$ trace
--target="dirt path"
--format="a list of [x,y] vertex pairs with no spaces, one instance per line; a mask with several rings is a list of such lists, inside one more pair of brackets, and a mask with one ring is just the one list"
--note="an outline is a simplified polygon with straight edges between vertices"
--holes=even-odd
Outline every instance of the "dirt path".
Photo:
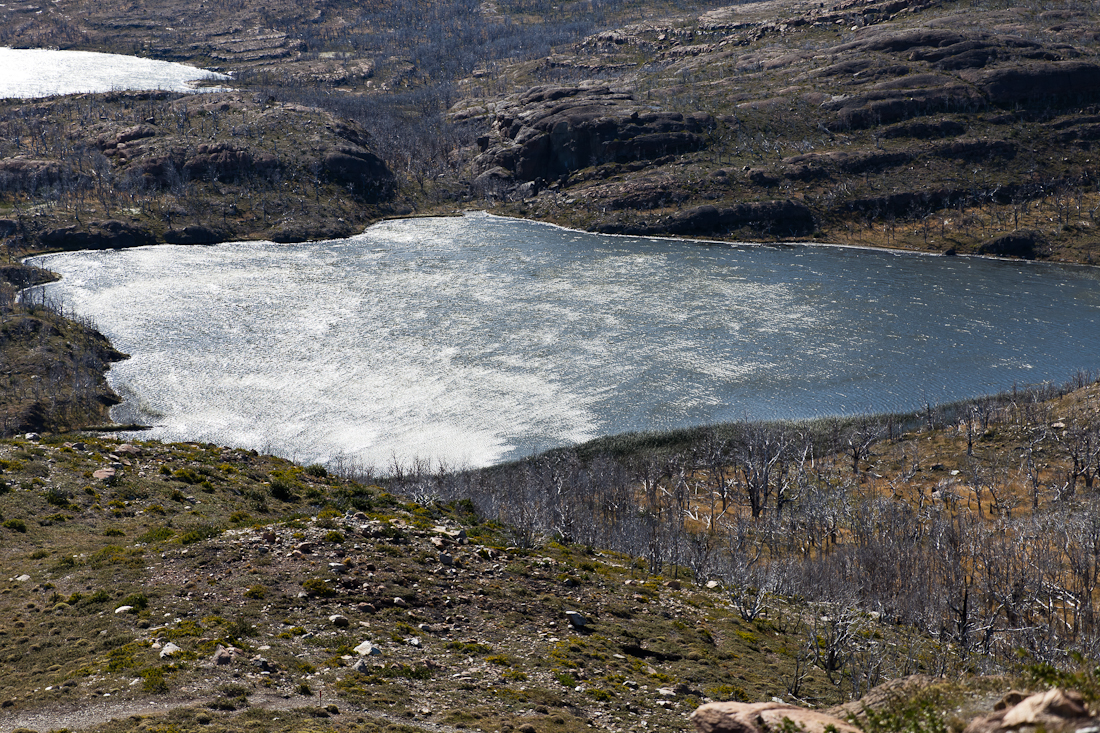
[[[68,703],[22,711],[0,711],[0,733],[9,733],[20,728],[42,731],[65,729],[73,731],[88,729],[118,719],[133,716],[163,715],[178,708],[203,705],[204,700],[196,698],[167,698],[161,699],[126,700],[79,703]],[[345,714],[365,715],[420,729],[428,733],[456,733],[454,728],[417,720],[385,714],[378,711],[357,708],[340,704],[340,709]],[[310,706],[310,700],[300,697],[285,698],[281,696],[256,694],[249,697],[249,709],[259,708],[267,710],[288,710]]]

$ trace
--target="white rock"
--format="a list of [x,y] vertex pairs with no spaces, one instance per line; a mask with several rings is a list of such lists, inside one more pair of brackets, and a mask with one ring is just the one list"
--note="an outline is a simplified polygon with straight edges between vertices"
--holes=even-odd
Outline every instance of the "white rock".
[[349,626],[350,622],[348,618],[339,614],[335,614],[328,617],[330,623],[339,628],[345,628]]
[[14,578],[15,581],[20,582],[25,582],[30,580],[32,577],[26,574],[22,574]]
[[130,605],[122,605],[115,609],[114,612],[116,614],[124,613],[133,610],[134,607]]
[[182,648],[172,642],[167,642],[160,652],[160,658],[163,658],[171,656],[182,651]]
[[355,653],[361,656],[376,656],[381,654],[381,650],[370,641],[365,641],[353,649]]

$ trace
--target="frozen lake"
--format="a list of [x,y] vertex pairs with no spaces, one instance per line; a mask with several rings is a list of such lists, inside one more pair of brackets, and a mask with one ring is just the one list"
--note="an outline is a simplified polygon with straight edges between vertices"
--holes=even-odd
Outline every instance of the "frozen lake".
[[309,463],[343,457],[380,467],[418,457],[479,466],[606,434],[752,418],[800,418],[830,414],[905,410],[1068,376],[1100,365],[1100,288],[1096,269],[812,246],[738,246],[585,234],[524,221],[474,216],[383,222],[350,239],[301,244],[237,243],[206,247],[170,246],[48,255],[34,262],[64,275],[47,289],[89,317],[132,359],[113,366],[109,380],[125,401],[113,413],[116,420],[156,425],[146,437],[206,441],[266,450]]
[[228,80],[227,76],[181,64],[123,55],[81,51],[37,49],[16,49],[0,47],[0,67],[4,70],[0,77],[0,98],[32,98],[67,94],[135,90],[197,91],[196,82],[202,80]]

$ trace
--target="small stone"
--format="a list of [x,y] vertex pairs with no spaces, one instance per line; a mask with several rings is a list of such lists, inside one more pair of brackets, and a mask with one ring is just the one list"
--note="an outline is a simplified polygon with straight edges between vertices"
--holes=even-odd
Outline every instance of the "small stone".
[[350,626],[350,622],[347,617],[339,614],[335,614],[328,617],[330,623],[339,628],[346,628]]
[[676,693],[675,689],[668,687],[661,687],[663,688],[658,688],[657,692],[659,696],[667,698],[672,698],[676,697]]
[[25,582],[30,580],[32,577],[26,574],[21,574],[13,579],[17,582]]
[[169,657],[182,651],[182,648],[172,642],[168,642],[160,651],[160,658]]
[[395,597],[393,604],[398,607],[405,608],[409,605],[403,598],[399,597]]
[[711,590],[715,589],[719,587],[719,582],[715,580],[711,580],[706,583],[706,588]]
[[444,565],[448,566],[452,565],[454,561],[453,556],[447,553],[440,553],[439,558],[440,563]]
[[412,637],[405,640],[406,644],[415,648],[421,648],[421,640],[416,637]]
[[110,479],[115,477],[117,472],[115,468],[107,467],[105,468],[99,469],[93,472],[93,477],[97,479],[104,480]]
[[131,611],[134,607],[130,605],[124,605],[117,607],[114,611],[115,614],[119,614],[124,613]]
[[256,666],[260,668],[264,672],[269,672],[273,670],[271,663],[265,658],[261,656],[257,656],[252,659],[252,663]]
[[30,432],[24,436],[26,440],[33,441],[37,441],[40,439],[40,435],[38,433]]
[[308,554],[312,553],[313,547],[312,543],[304,542],[298,545],[294,550],[303,554]]
[[364,641],[352,650],[361,657],[368,656],[376,656],[381,655],[381,649],[369,641]]
[[221,645],[218,645],[215,650],[212,659],[217,665],[222,666],[230,664],[233,660],[233,651],[230,651],[231,648],[227,648]]
[[357,605],[357,609],[361,612],[366,613],[374,613],[378,610],[373,604],[366,602],[362,602]]
[[335,574],[342,574],[346,572],[348,568],[346,564],[337,562],[333,562],[328,564],[329,570]]
[[680,581],[674,579],[666,582],[664,586],[672,590],[678,590],[682,587]]
[[360,658],[355,662],[351,665],[351,669],[356,672],[361,673],[365,673],[369,671],[370,667],[364,659]]

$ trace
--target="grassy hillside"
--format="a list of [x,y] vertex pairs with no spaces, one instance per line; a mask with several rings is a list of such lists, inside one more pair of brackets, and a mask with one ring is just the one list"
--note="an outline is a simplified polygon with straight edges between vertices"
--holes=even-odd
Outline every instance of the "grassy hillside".
[[[1076,612],[1044,615],[1044,600],[1073,592],[1075,546],[1097,514],[1091,486],[1095,458],[1068,491],[1077,452],[1066,437],[1093,431],[1097,385],[971,404],[972,428],[946,413],[891,437],[878,432],[854,462],[849,449],[816,452],[810,480],[778,511],[773,504],[799,471],[778,469],[760,517],[752,519],[742,452],[728,454],[728,505],[717,511],[721,475],[699,457],[713,446],[713,435],[686,440],[674,454],[637,448],[580,459],[537,457],[523,464],[467,474],[350,478],[251,452],[198,444],[127,443],[84,434],[0,442],[0,553],[6,577],[0,593],[0,724],[45,729],[101,726],[103,730],[271,729],[463,729],[535,731],[685,729],[689,713],[704,700],[788,700],[823,708],[860,697],[877,683],[923,673],[903,696],[887,703],[898,730],[917,709],[958,730],[977,709],[988,709],[1008,686],[1068,683],[1094,695],[1098,688],[1089,673],[1077,674],[1072,648],[1087,653],[1096,628],[1080,594]],[[958,560],[974,572],[965,583],[973,616],[961,619],[950,597],[942,627],[905,606],[884,602],[883,574],[865,565],[872,557],[889,566],[912,531],[904,586],[932,598],[951,589],[950,564],[927,576],[922,554],[939,555],[960,539]],[[643,546],[630,547],[627,522],[608,544],[584,538],[584,528],[615,514],[598,487],[616,461],[626,472],[652,462],[675,470],[627,475],[620,511],[659,520]],[[993,576],[987,542],[1027,536],[1029,557],[1046,580],[1012,592],[1013,577]],[[548,465],[558,465],[556,485],[570,487],[572,524],[563,526],[560,488],[549,523],[515,513],[521,504],[537,512],[554,496],[539,483]],[[1029,481],[1022,449],[1037,457],[1037,486]],[[708,565],[696,552],[705,538],[717,539]],[[839,567],[850,566],[863,585],[845,585]],[[990,545],[1012,564],[1011,543]]]

